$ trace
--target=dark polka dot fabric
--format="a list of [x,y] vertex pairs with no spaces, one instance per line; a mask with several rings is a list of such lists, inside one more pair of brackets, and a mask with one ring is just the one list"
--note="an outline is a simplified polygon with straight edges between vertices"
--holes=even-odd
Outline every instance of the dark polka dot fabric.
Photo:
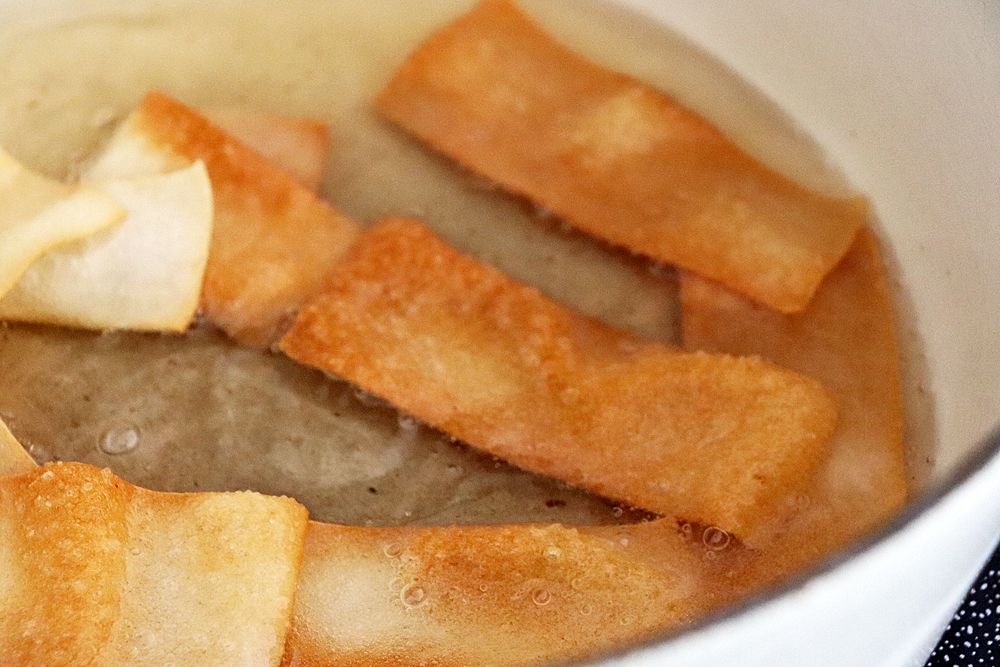
[[926,667],[972,667],[1000,665],[1000,547],[994,553],[953,618],[937,646],[926,663]]

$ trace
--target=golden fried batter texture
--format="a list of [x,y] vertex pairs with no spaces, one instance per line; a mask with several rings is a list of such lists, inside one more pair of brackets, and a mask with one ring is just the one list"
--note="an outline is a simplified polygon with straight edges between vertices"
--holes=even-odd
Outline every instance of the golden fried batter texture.
[[509,0],[483,0],[470,12],[437,32],[407,59],[375,101],[382,113],[405,129],[466,166],[531,199],[585,231],[639,253],[695,271],[783,312],[799,312],[807,305],[823,276],[841,259],[868,214],[864,198],[836,199],[809,191],[769,169],[736,146],[709,123],[653,89],[629,77],[599,67],[553,40]]
[[663,521],[620,527],[579,528],[557,525],[468,526],[365,529],[310,523],[295,609],[295,618],[283,667],[362,667],[370,665],[432,665],[449,666],[537,664],[604,651],[622,642],[636,641],[682,623],[728,600],[733,591],[725,575],[742,554],[734,550],[709,551],[682,538],[674,521]]
[[282,655],[303,548],[307,511],[292,500],[249,493],[167,494],[136,488],[101,470],[83,464],[57,463],[17,476],[0,479],[0,637],[0,654],[10,667],[58,667],[183,664],[193,667],[261,667],[277,665]]
[[753,359],[684,352],[638,338],[577,315],[486,265],[457,252],[417,221],[389,218],[369,230],[331,275],[324,293],[306,305],[278,346],[292,358],[343,377],[462,440],[524,468],[555,477],[644,509],[721,528],[751,542],[757,526],[782,510],[786,498],[803,487],[820,460],[837,417],[833,401],[817,382]]

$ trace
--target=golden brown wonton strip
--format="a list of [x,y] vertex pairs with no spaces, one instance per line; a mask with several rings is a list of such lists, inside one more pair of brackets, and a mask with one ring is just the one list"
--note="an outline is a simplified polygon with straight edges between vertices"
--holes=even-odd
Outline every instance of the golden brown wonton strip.
[[676,627],[730,596],[723,574],[735,554],[719,551],[706,560],[707,551],[683,540],[674,521],[663,521],[623,527],[579,528],[556,525],[421,527],[366,529],[311,523],[284,667],[362,667],[370,665],[431,665],[462,667],[537,664],[590,654]]
[[585,231],[649,256],[696,271],[785,313],[805,308],[821,279],[842,257],[868,213],[864,199],[836,199],[806,190],[754,160],[703,119],[676,104],[672,99],[629,77],[603,69],[557,43],[508,0],[483,0],[468,14],[439,31],[408,58],[376,100],[383,114],[436,148],[517,193],[524,194]]
[[897,348],[893,330],[892,311],[877,242],[870,231],[864,230],[840,265],[825,279],[807,312],[789,317],[761,307],[721,286],[688,274],[681,278],[684,345],[691,349],[755,355],[819,379],[837,398],[841,416],[830,442],[830,452],[813,484],[805,493],[802,511],[773,527],[775,543],[765,550],[765,561],[774,564],[782,575],[839,547],[883,522],[903,505],[907,493],[902,444],[902,421]]
[[213,188],[215,211],[213,237],[202,297],[202,308],[206,317],[242,344],[264,348],[274,342],[300,305],[319,289],[325,275],[357,236],[359,227],[286,173],[215,126],[192,109],[162,93],[150,91],[116,134],[90,174],[94,177],[135,175],[136,169],[172,170],[199,158],[206,163]]
[[293,500],[248,493],[166,494],[133,487],[103,471],[82,464],[58,463],[0,482],[0,597],[0,656],[4,665],[57,667],[184,664],[193,667],[242,667],[278,665],[290,622],[293,596],[302,553],[307,512]]
[[370,229],[331,275],[324,293],[305,306],[279,347],[296,360],[342,376],[446,432],[526,469],[547,474],[641,508],[723,528],[746,539],[802,485],[820,460],[836,419],[832,400],[815,381],[752,359],[684,352],[632,336],[576,314],[487,266],[457,252],[416,221],[389,218]]

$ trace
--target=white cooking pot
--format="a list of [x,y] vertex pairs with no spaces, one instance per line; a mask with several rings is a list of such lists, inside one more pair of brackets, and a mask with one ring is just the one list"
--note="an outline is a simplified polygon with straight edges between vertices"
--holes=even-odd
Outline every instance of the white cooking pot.
[[[619,0],[643,14],[671,26],[712,52],[790,113],[825,148],[851,181],[871,198],[915,316],[913,321],[927,357],[923,389],[933,396],[936,419],[936,461],[929,488],[890,528],[772,593],[679,635],[613,656],[608,661],[636,667],[648,664],[690,665],[891,667],[922,664],[1000,534],[1000,443],[996,430],[1000,415],[1000,2],[985,0]],[[0,21],[16,6],[18,15],[58,3],[0,0]]]
[[936,459],[932,487],[895,525],[812,574],[767,597],[674,639],[622,655],[614,660],[626,665],[880,666],[922,665],[1000,535],[1000,435],[996,432],[1000,408],[1000,3],[956,0],[830,0],[624,0],[627,4],[680,30],[738,70],[782,106],[825,146],[856,186],[870,195],[899,266],[899,278],[912,300],[928,363],[927,389],[934,398],[937,422]]

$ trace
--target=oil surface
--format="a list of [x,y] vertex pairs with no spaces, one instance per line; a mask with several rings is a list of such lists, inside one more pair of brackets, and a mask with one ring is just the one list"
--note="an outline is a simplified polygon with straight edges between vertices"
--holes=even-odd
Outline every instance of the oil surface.
[[[192,3],[49,2],[42,23],[11,8],[0,32],[0,144],[30,167],[71,180],[148,88],[159,88],[194,106],[222,105],[323,118],[331,124],[331,158],[320,194],[365,224],[392,213],[422,218],[453,244],[567,304],[617,326],[669,342],[675,339],[677,310],[672,270],[587,238],[428,151],[375,115],[369,102],[405,56],[432,30],[471,5],[467,0],[290,0],[279,3],[245,2]],[[73,459],[111,468],[127,480],[150,488],[175,491],[251,489],[297,497],[317,519],[359,525],[533,521],[616,523],[637,518],[600,499],[510,467],[457,444],[345,384],[276,356],[242,349],[203,327],[185,336],[81,332],[11,324],[0,331],[0,414],[38,459]],[[715,122],[746,148],[793,178],[832,192],[848,189],[817,147],[787,116],[725,67],[677,35],[610,6],[586,0],[526,0],[525,7],[563,41],[601,63],[631,73],[668,92]]]

